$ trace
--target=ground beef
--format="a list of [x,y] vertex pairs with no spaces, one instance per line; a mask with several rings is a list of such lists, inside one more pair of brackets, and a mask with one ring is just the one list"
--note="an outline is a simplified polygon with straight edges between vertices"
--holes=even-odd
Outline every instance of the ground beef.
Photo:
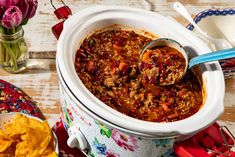
[[[143,45],[151,41],[151,39],[140,35],[132,31],[118,30],[113,30],[92,34],[89,38],[85,39],[76,53],[75,66],[78,75],[87,88],[98,98],[107,105],[122,113],[142,120],[156,122],[170,122],[184,119],[196,113],[202,104],[202,90],[198,80],[191,71],[188,71],[182,80],[173,85],[167,86],[159,86],[155,81],[151,82],[147,76],[143,76],[139,59],[140,57],[139,53]],[[148,72],[153,76],[161,75],[165,69],[158,66],[155,67]],[[160,76],[157,81],[164,81],[164,79],[171,79],[175,76],[168,76],[165,78]],[[169,62],[166,56],[161,57],[163,63]]]

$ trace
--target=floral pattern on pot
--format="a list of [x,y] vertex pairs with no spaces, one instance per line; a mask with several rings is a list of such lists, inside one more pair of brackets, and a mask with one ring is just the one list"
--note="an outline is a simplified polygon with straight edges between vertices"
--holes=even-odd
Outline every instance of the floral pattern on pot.
[[62,108],[62,121],[65,127],[70,127],[75,125],[80,128],[81,131],[84,135],[88,143],[88,147],[84,153],[91,157],[152,157],[161,157],[159,156],[168,157],[176,157],[170,154],[173,149],[173,145],[174,139],[150,139],[142,137],[136,136],[122,132],[117,129],[112,128],[109,126],[93,118],[84,112],[80,107],[82,105],[70,98],[67,91],[60,87],[61,100]]
[[166,153],[162,154],[161,157],[176,157],[175,153],[174,153],[173,149],[168,149]]
[[97,140],[96,136],[93,142],[93,146],[95,146],[97,154],[104,155],[106,154],[106,150],[107,148],[105,144],[103,144],[99,143],[98,138]]
[[138,148],[137,143],[137,139],[133,136],[128,136],[116,130],[113,130],[112,136],[111,136],[114,141],[115,141],[117,145],[125,149],[126,150],[133,151]]
[[[105,144],[101,144],[95,136],[95,138],[93,142],[93,146],[95,147],[96,151],[97,154],[101,155],[105,155],[107,157],[119,157],[120,155],[110,150],[108,150]],[[92,154],[89,155],[94,156],[94,154],[90,155]]]
[[120,155],[116,153],[113,152],[115,151],[109,151],[109,149],[106,153],[106,157],[120,157]]
[[99,126],[100,130],[100,134],[106,136],[108,138],[110,138],[112,134],[112,130],[105,125],[98,122],[94,122]]
[[62,107],[62,111],[63,115],[62,113],[63,121],[66,121],[65,125],[66,124],[65,128],[67,128],[67,129],[72,126],[73,118],[73,116],[69,108]]
[[170,139],[154,139],[153,142],[155,143],[156,147],[163,146],[161,147],[165,147],[170,143]]

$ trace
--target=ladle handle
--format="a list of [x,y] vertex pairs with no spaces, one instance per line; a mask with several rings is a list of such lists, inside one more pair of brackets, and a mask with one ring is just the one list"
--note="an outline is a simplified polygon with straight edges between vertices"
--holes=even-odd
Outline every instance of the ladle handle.
[[230,48],[232,49],[229,49],[217,51],[210,53],[198,56],[191,59],[189,63],[189,67],[188,68],[194,67],[193,66],[198,64],[207,62],[220,60],[225,59],[231,58],[235,57],[235,48]]
[[174,9],[180,14],[190,23],[194,26],[194,28],[198,30],[198,32],[202,34],[204,36],[208,37],[198,26],[192,18],[191,16],[184,6],[179,2],[175,2],[173,5]]

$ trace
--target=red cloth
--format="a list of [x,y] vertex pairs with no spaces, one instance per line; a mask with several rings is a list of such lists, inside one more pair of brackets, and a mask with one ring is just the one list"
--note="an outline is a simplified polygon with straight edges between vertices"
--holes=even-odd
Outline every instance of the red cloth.
[[67,146],[67,142],[68,136],[67,132],[64,127],[61,120],[57,122],[53,128],[54,131],[57,136],[59,145],[59,153],[61,157],[65,156],[68,157],[86,157],[79,149],[75,148],[71,148]]

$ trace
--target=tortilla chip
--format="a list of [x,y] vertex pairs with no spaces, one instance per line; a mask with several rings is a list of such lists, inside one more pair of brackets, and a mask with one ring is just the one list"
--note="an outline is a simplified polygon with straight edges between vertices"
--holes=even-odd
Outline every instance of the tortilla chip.
[[[51,139],[51,135],[50,128],[46,128],[49,126],[44,122],[37,128],[28,128],[27,132],[26,134],[21,136],[21,140],[22,138],[23,142],[18,143],[16,147],[16,155],[20,155],[19,156],[24,154],[27,152],[30,156],[34,156],[39,155],[39,156],[45,152],[50,143]],[[24,149],[24,152],[22,152],[22,149]],[[36,150],[38,151],[35,151]]]
[[8,140],[0,139],[0,152],[4,152],[8,147],[10,147],[13,142],[12,140]]
[[18,157],[27,156],[33,157],[46,156],[57,156],[55,152],[54,153],[55,147],[55,140],[51,130],[47,122],[46,121],[42,122],[39,121],[19,114],[17,114],[14,118],[13,122],[5,125],[5,131],[4,133],[1,129],[0,132],[0,157],[3,156],[14,156]]
[[25,118],[27,117],[19,114],[17,114],[14,118],[13,122],[5,125],[5,134],[8,134],[10,138],[17,139],[19,139],[19,136],[26,133],[28,125],[29,125],[29,119]]
[[54,150],[53,148],[50,148],[46,150],[42,155],[42,156],[49,157],[57,157],[57,155]]
[[9,139],[7,135],[7,134],[4,133],[3,130],[0,129],[0,139]]
[[13,146],[11,146],[7,148],[4,152],[0,152],[0,157],[10,157],[15,156],[15,147]]

